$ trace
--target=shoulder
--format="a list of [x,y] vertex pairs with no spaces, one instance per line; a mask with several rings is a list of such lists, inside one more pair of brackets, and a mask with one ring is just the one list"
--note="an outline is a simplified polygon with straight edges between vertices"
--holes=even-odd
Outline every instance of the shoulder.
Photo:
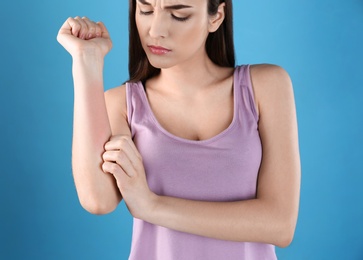
[[126,107],[127,107],[126,102],[126,86],[125,84],[114,88],[108,89],[110,90],[105,91],[105,99],[107,107],[118,109],[119,111],[124,110],[123,112],[126,112]]
[[268,89],[279,88],[291,88],[291,80],[289,75],[284,68],[277,65],[269,64],[256,64],[250,66],[250,71],[252,83],[255,88],[263,88],[267,91]]
[[105,97],[106,97],[112,100],[114,97],[118,96],[119,99],[119,95],[124,95],[122,96],[126,97],[126,84],[123,84],[123,85],[112,88],[105,91]]
[[274,76],[278,75],[283,76],[288,76],[288,75],[285,69],[278,65],[273,64],[269,64],[265,63],[267,64],[251,64],[250,66],[251,72],[258,73],[266,74],[269,75]]
[[256,105],[259,112],[264,108],[268,107],[272,105],[278,101],[286,100],[287,101],[293,99],[293,95],[292,84],[290,77],[286,70],[279,66],[271,64],[256,64],[250,66],[250,72],[252,85],[255,97]]

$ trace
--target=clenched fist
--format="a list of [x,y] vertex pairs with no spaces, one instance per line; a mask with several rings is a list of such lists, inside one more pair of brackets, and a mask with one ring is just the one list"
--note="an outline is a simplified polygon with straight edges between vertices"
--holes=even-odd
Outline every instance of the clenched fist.
[[102,22],[94,22],[90,20],[86,17],[77,17],[73,18],[68,18],[62,26],[59,31],[57,37],[58,42],[73,56],[83,54],[97,55],[103,57],[111,50],[112,46],[112,42],[109,34],[106,28]]

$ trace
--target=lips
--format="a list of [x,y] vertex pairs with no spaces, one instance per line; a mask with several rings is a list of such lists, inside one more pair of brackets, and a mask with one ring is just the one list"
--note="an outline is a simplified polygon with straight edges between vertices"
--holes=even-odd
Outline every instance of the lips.
[[171,50],[163,47],[161,46],[148,45],[148,47],[151,53],[158,55],[164,55],[170,52],[171,52]]

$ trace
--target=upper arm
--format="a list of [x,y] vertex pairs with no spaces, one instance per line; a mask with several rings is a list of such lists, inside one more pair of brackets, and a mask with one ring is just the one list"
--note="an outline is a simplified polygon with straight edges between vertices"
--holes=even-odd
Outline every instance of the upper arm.
[[112,133],[112,135],[124,135],[131,136],[131,134],[127,119],[127,112],[126,93],[126,89],[125,84],[121,86],[105,91],[105,98],[108,115]]
[[256,102],[259,113],[259,129],[262,145],[262,161],[260,169],[258,181],[257,198],[270,201],[275,208],[282,214],[286,216],[288,221],[295,227],[298,211],[300,188],[300,157],[299,152],[297,122],[295,104],[292,84],[289,75],[281,67],[270,65],[256,65],[251,67],[251,77],[255,95]]

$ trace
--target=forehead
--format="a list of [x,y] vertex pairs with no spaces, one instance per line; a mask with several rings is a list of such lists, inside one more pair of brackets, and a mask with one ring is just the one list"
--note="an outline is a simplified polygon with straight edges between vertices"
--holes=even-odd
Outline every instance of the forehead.
[[149,4],[153,6],[161,6],[159,7],[168,6],[182,5],[193,6],[198,6],[204,3],[207,0],[137,0],[137,2],[144,4]]

